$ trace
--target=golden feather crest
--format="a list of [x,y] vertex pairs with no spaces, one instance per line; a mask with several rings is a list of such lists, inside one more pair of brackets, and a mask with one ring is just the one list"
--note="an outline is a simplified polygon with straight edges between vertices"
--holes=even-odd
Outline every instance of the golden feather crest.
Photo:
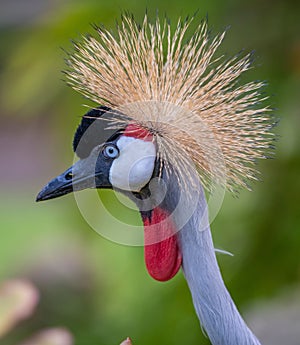
[[[187,171],[187,167],[194,163],[205,187],[209,188],[211,181],[224,184],[232,191],[239,186],[249,188],[248,181],[256,179],[255,163],[257,159],[266,158],[275,135],[271,132],[272,120],[269,107],[259,105],[265,100],[261,94],[262,82],[249,82],[243,85],[238,85],[238,78],[251,67],[250,54],[240,58],[236,57],[225,61],[223,57],[215,58],[216,51],[222,42],[225,32],[213,37],[209,36],[207,23],[204,21],[199,24],[189,38],[187,33],[193,19],[183,22],[179,20],[174,31],[167,20],[161,20],[157,17],[153,24],[146,15],[140,27],[131,16],[124,16],[114,35],[105,28],[97,28],[97,38],[90,36],[84,37],[81,43],[75,44],[75,52],[69,56],[67,78],[72,87],[98,104],[107,106],[113,109],[110,119],[112,126],[120,121],[119,113],[124,114],[124,125],[132,122],[146,128],[154,135],[158,149],[158,155],[165,164],[175,167],[179,176]],[[114,117],[114,110],[119,115]]]

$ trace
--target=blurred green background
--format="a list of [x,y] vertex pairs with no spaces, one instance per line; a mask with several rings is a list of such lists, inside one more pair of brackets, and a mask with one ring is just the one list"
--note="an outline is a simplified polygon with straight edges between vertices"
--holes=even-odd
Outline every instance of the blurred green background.
[[[154,16],[157,8],[162,16],[166,13],[173,23],[180,16],[192,15],[197,9],[199,20],[208,14],[210,27],[216,33],[231,25],[221,50],[231,56],[243,49],[256,51],[255,69],[249,72],[247,78],[268,80],[267,94],[271,95],[270,104],[276,108],[276,115],[282,120],[276,130],[280,139],[277,144],[276,159],[260,162],[263,182],[255,184],[252,192],[242,192],[238,198],[226,195],[222,208],[212,226],[216,246],[234,253],[235,257],[219,256],[220,265],[227,285],[242,312],[255,330],[270,343],[268,330],[273,324],[272,314],[278,314],[281,325],[288,324],[289,308],[284,308],[288,303],[272,308],[273,302],[285,297],[294,307],[298,302],[297,326],[300,322],[300,199],[300,96],[300,2],[279,0],[227,1],[217,0],[101,1],[1,0],[0,5],[0,117],[0,181],[1,185],[0,204],[0,280],[24,278],[32,282],[40,290],[40,302],[33,316],[16,327],[0,340],[3,345],[16,345],[43,327],[65,327],[72,333],[77,345],[118,344],[129,335],[136,345],[159,344],[209,344],[208,340],[202,335],[187,286],[181,273],[168,283],[157,283],[149,277],[144,266],[143,248],[127,247],[113,243],[101,237],[87,225],[78,210],[73,195],[45,203],[35,204],[35,196],[46,182],[72,164],[73,158],[71,147],[73,133],[85,109],[82,104],[88,102],[62,82],[65,54],[62,49],[71,50],[71,39],[78,39],[81,33],[93,32],[90,24],[97,23],[113,29],[123,10],[131,12],[141,21],[147,7],[150,17]],[[286,336],[284,344],[300,344],[300,327],[292,333],[297,342]],[[269,320],[261,315],[266,305],[270,306]],[[138,215],[129,214],[129,221],[138,221]],[[275,336],[282,331],[274,326],[272,331]],[[111,197],[107,192],[103,197],[110,201]]]

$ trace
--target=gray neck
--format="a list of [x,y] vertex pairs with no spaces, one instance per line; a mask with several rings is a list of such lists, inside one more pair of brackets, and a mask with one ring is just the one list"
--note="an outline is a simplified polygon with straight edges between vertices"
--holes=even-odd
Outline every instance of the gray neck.
[[[167,178],[164,174],[163,178],[166,188],[165,190],[161,185],[153,186],[151,193],[148,187],[141,191],[138,199],[134,195],[134,200],[140,209],[150,209],[156,206],[160,199],[160,195],[164,190],[168,191],[159,206],[172,213],[173,220],[179,229],[178,236],[179,245],[183,258],[183,262],[182,266],[184,274],[191,292],[195,309],[201,324],[213,345],[260,345],[259,341],[247,326],[238,311],[231,297],[224,284],[217,262],[208,219],[207,205],[203,189],[199,182],[198,177],[195,175],[195,185],[192,187],[184,184],[184,179],[179,182],[171,175]],[[187,195],[187,189],[190,189],[189,197]],[[127,195],[133,199],[133,195]],[[142,216],[146,213],[141,212]]]
[[[231,297],[224,284],[218,265],[216,258],[209,225],[207,219],[207,206],[204,193],[201,189],[201,192],[196,210],[188,222],[178,234],[180,246],[183,257],[183,271],[191,292],[195,309],[201,324],[213,345],[260,345],[259,341],[247,326],[238,311]],[[203,230],[203,221],[207,223]]]

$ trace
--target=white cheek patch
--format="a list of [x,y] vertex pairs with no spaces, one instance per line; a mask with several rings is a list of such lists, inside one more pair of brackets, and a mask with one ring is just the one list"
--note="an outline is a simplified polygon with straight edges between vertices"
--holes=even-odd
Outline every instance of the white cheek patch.
[[112,186],[123,190],[139,192],[149,181],[153,173],[156,155],[156,151],[154,143],[131,137],[123,136],[116,142],[121,154],[114,160],[110,169],[109,179]]

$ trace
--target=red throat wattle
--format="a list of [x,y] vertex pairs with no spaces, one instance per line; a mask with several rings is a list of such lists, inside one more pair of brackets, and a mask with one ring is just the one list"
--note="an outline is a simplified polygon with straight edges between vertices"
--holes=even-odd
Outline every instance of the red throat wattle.
[[[148,272],[153,278],[159,281],[165,281],[169,280],[177,274],[182,262],[182,257],[178,245],[176,231],[177,230],[168,212],[158,207],[152,210],[150,218],[146,217],[143,219],[144,225],[145,261]],[[147,129],[134,124],[128,124],[123,134],[123,135],[146,141],[153,141],[153,136]]]
[[177,274],[182,262],[182,257],[178,245],[175,225],[167,212],[157,206],[151,213],[151,218],[146,217],[143,219],[144,225],[145,257],[146,266],[149,273],[153,278],[159,281],[165,281],[169,280]]

